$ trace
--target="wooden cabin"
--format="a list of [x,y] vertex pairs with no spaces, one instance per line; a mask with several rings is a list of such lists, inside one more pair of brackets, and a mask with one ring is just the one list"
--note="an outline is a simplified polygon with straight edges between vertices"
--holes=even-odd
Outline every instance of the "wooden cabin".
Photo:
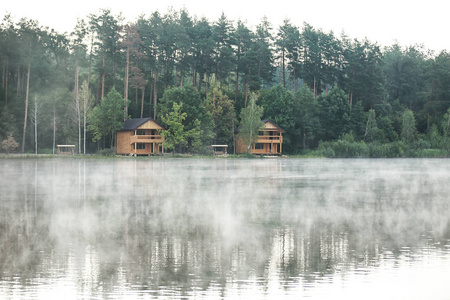
[[[273,122],[269,120],[263,120],[264,126],[260,129],[257,141],[251,147],[249,153],[253,154],[264,155],[282,155],[282,150],[283,137],[282,135],[285,131],[280,127]],[[244,144],[242,140],[238,138],[236,141],[236,153],[239,154],[247,152],[247,145]]]
[[116,153],[122,155],[145,155],[160,154],[164,153],[164,146],[163,148],[164,137],[160,135],[160,131],[165,129],[159,124],[151,118],[136,118],[134,119],[130,119],[125,121],[121,130],[117,131],[116,136]]

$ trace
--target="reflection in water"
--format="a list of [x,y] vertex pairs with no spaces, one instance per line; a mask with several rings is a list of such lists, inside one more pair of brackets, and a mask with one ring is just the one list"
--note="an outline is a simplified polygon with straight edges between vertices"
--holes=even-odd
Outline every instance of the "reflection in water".
[[0,297],[16,299],[29,298],[126,298],[273,298],[332,297],[385,299],[427,297],[432,293],[434,299],[446,299],[446,280],[450,274],[449,178],[449,160],[318,160],[276,159],[272,160],[196,159],[107,160],[81,159],[0,159]]

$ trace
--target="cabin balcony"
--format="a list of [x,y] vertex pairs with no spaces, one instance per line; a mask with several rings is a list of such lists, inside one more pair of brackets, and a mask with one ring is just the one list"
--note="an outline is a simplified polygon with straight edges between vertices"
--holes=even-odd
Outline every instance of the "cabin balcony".
[[131,135],[130,142],[133,143],[163,143],[164,141],[164,137],[160,135],[133,135],[132,137]]
[[275,144],[282,143],[282,136],[265,136],[259,135],[256,143],[271,143]]

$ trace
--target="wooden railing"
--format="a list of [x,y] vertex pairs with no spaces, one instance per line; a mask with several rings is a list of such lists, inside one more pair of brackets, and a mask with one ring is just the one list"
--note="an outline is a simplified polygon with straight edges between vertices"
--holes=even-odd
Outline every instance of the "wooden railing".
[[258,138],[257,143],[282,143],[282,136],[267,136],[259,135]]
[[164,142],[164,137],[160,135],[135,135],[131,137],[131,143],[160,143]]

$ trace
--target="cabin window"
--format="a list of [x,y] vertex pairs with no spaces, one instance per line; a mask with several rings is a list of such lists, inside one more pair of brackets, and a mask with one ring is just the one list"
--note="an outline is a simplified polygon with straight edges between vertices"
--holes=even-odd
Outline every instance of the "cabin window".
[[255,146],[255,150],[264,150],[264,144],[262,143],[256,143]]
[[137,129],[136,131],[136,135],[146,135],[146,130],[144,129]]
[[265,132],[263,131],[259,131],[259,136],[264,136]]
[[135,149],[142,150],[146,149],[146,144],[144,143],[137,143],[137,148]]

